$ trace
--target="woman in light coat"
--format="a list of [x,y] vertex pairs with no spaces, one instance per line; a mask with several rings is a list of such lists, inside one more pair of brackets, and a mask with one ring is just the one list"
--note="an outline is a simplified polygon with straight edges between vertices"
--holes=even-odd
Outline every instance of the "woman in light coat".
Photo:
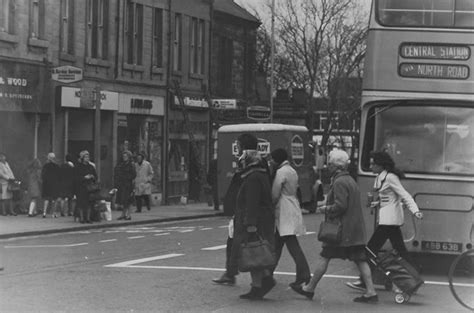
[[145,160],[145,154],[140,152],[137,156],[137,162],[135,165],[136,174],[135,183],[135,197],[137,209],[136,212],[140,213],[142,208],[142,200],[146,206],[148,211],[150,211],[151,182],[154,175],[153,169],[150,163]]
[[28,195],[30,199],[29,211],[28,212],[28,217],[34,217],[36,214],[36,210],[37,202],[41,197],[41,172],[42,166],[41,162],[37,157],[30,162],[27,169],[28,181]]
[[[400,227],[404,224],[404,214],[403,205],[405,205],[417,219],[422,219],[423,215],[411,195],[405,190],[400,181],[400,178],[404,178],[403,172],[396,168],[393,160],[387,152],[372,152],[370,162],[371,169],[377,176],[374,183],[374,190],[378,195],[378,199],[371,203],[371,207],[378,207],[378,225],[375,230],[367,245],[371,251],[377,254],[387,240],[390,240],[393,248],[398,251],[403,258],[413,264],[405,245]],[[360,280],[346,283],[349,287],[359,290],[365,290],[365,284]]]
[[13,196],[12,192],[8,190],[9,181],[15,179],[12,171],[6,159],[5,154],[1,153],[0,154],[0,205],[2,208],[2,213],[5,217],[7,214],[16,215],[13,211],[12,204],[12,200]]
[[281,256],[282,250],[285,244],[296,265],[296,280],[289,285],[300,285],[303,283],[308,283],[311,277],[310,269],[304,254],[298,242],[297,235],[304,235],[306,231],[303,223],[303,219],[300,206],[297,197],[298,179],[298,175],[289,162],[286,150],[280,148],[275,150],[271,154],[276,172],[272,187],[272,200],[275,207],[276,228],[275,239],[275,251],[277,263]]

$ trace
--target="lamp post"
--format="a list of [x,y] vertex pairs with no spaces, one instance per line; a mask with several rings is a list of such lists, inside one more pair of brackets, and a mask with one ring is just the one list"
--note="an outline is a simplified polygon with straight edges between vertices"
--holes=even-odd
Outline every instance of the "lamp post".
[[101,144],[101,116],[100,112],[101,108],[101,94],[100,85],[95,86],[93,95],[92,99],[95,109],[94,137],[94,152],[95,160],[94,160],[96,167],[97,177],[99,181],[101,176],[100,174],[101,168],[100,152]]
[[273,116],[274,112],[273,107],[273,100],[274,78],[274,26],[275,0],[272,0],[271,13],[271,48],[270,65],[271,69],[269,70],[271,71],[270,76],[270,111],[271,109],[270,116],[270,122],[273,123]]

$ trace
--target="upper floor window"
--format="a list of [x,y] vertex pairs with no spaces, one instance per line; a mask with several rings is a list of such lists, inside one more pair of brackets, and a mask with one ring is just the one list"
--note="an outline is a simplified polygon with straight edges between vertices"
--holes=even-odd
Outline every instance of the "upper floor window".
[[192,18],[191,28],[191,32],[190,49],[191,47],[190,56],[190,72],[197,74],[204,74],[204,63],[205,59],[204,55],[205,23],[203,19]]
[[32,0],[30,3],[30,38],[43,39],[45,34],[45,5],[44,0]]
[[74,33],[74,0],[61,0],[61,25],[60,46],[61,52],[70,54],[74,54],[74,37],[73,39]]
[[129,64],[142,65],[143,53],[143,5],[131,1],[127,1],[127,8],[125,24],[125,37],[126,41],[125,48],[126,62]]
[[175,14],[174,34],[173,47],[173,70],[177,71],[181,71],[182,67],[182,15],[180,14]]
[[163,66],[163,9],[155,8],[153,12],[153,66],[160,68]]
[[14,29],[15,7],[15,0],[0,0],[0,32],[4,32],[7,33],[12,34],[14,33]]
[[87,55],[92,58],[103,59],[107,59],[108,53],[108,32],[109,0],[88,0],[87,11]]
[[218,88],[226,92],[231,92],[232,84],[232,68],[234,55],[233,52],[233,40],[229,38],[221,36],[218,40],[218,71],[217,75],[218,81]]

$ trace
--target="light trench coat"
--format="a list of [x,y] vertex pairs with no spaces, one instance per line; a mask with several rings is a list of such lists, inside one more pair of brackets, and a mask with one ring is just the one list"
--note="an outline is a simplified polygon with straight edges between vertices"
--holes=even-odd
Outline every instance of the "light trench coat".
[[10,199],[12,198],[12,194],[8,189],[8,181],[9,179],[13,179],[15,178],[11,169],[8,163],[6,162],[4,163],[0,162],[0,200],[5,200]]
[[154,175],[153,169],[151,165],[147,160],[143,160],[142,164],[135,163],[136,174],[135,181],[135,196],[147,195],[151,195],[152,188],[151,187],[151,182]]
[[295,170],[291,166],[288,161],[284,161],[277,170],[272,187],[272,200],[275,206],[275,210],[276,226],[280,236],[297,235],[304,235],[306,231],[303,221],[301,209],[297,198],[298,176]]

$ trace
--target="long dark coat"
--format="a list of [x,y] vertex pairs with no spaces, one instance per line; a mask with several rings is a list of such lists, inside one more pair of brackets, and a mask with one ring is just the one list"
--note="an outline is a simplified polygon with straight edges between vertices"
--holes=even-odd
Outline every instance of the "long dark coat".
[[128,205],[133,201],[132,193],[134,189],[133,181],[136,176],[136,172],[134,164],[130,161],[120,163],[115,167],[114,172],[114,188],[118,189],[116,197],[116,203],[123,205]]
[[339,246],[347,247],[366,244],[366,232],[360,200],[360,192],[357,184],[347,171],[346,171],[335,174],[330,190],[327,197],[327,213],[329,218],[340,218],[342,221],[342,240]]
[[60,166],[60,170],[59,181],[60,181],[59,188],[59,196],[63,198],[67,198],[71,199],[74,194],[74,165],[70,164],[66,162]]
[[48,162],[43,166],[41,174],[42,186],[42,197],[45,199],[54,199],[59,197],[59,192],[58,188],[59,184],[59,167],[56,163]]
[[275,220],[274,210],[272,205],[270,177],[267,170],[259,165],[244,169],[241,175],[242,184],[238,192],[234,220],[234,238],[232,250],[232,264],[236,267],[239,245],[246,239],[248,234],[246,230],[248,226],[256,226],[258,234],[264,239],[268,240],[273,248],[274,244]]
[[85,176],[90,174],[97,178],[96,168],[90,164],[78,163],[74,168],[74,172],[73,189],[76,196],[76,206],[79,208],[87,208],[93,201],[90,200],[89,193],[87,190],[87,185],[90,180],[86,179]]

